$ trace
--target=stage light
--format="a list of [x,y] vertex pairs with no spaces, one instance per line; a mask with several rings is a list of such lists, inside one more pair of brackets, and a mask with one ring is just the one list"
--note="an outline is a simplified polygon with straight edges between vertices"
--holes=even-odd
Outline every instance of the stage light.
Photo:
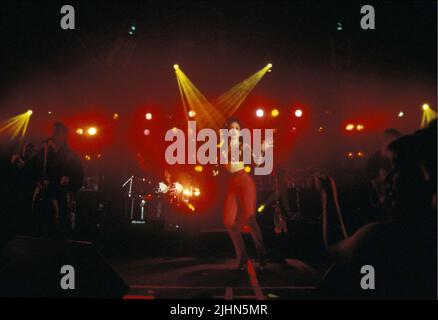
[[195,207],[191,204],[189,202],[188,207],[189,209],[194,212],[195,211]]
[[181,194],[179,193],[183,192],[184,188],[183,185],[178,182],[175,182],[174,184],[174,188],[177,194]]
[[196,167],[195,165],[195,171],[199,173],[203,171],[203,167],[201,165],[197,165]]
[[279,113],[278,109],[273,109],[271,112],[271,116],[273,117],[277,117],[279,114]]
[[347,124],[345,128],[347,131],[352,131],[354,128],[355,127],[354,124],[350,124],[352,123],[348,124]]
[[235,113],[258,83],[259,83],[269,69],[268,70],[267,65],[255,73],[244,80],[233,86],[233,87],[213,101],[213,110],[220,110],[220,114],[217,121],[215,119],[216,127],[220,129],[224,121]]
[[135,25],[131,25],[131,30],[134,31],[136,30],[136,26]]
[[265,204],[261,204],[258,208],[257,210],[259,214],[260,213],[265,209]]
[[78,128],[77,127],[76,132],[78,135],[83,135],[83,133],[84,133],[82,128]]
[[297,118],[298,118],[302,117],[303,113],[304,112],[300,109],[295,110],[295,113],[294,113]]
[[113,120],[117,120],[119,118],[119,114],[117,113],[113,113],[113,118],[112,116]]
[[199,197],[200,195],[200,189],[199,188],[195,188],[193,194],[194,196]]
[[144,133],[145,137],[146,136],[150,135],[150,130],[149,129],[145,129],[143,133]]
[[235,85],[229,90],[212,101],[209,101],[191,81],[179,67],[174,66],[183,109],[185,115],[188,121],[188,114],[189,110],[194,110],[197,114],[197,126],[201,128],[212,128],[217,129],[221,128],[226,118],[230,117],[240,106],[268,70],[267,65],[258,71],[244,80]]
[[5,132],[9,133],[10,135],[10,139],[12,140],[19,136],[20,138],[20,142],[21,142],[25,135],[27,131],[28,124],[30,120],[30,116],[33,114],[32,110],[27,110],[27,111],[23,113],[8,119],[1,124],[0,129],[0,133]]
[[401,110],[398,114],[399,119],[400,118],[404,116],[404,112],[402,111]]
[[421,123],[421,128],[426,127],[429,123],[437,118],[437,114],[435,110],[434,110],[426,103],[422,105],[422,109],[423,111]]
[[152,114],[148,112],[148,113],[145,114],[145,119],[147,120],[151,120],[152,118]]
[[360,124],[358,124],[357,126],[356,124],[356,129],[357,131],[361,131],[364,130],[364,125]]
[[349,152],[347,155],[348,158],[353,158],[354,157],[354,153],[353,152]]
[[48,114],[51,115],[53,113],[50,111],[48,111]]
[[183,191],[183,195],[189,197],[193,196],[192,195],[192,193],[190,189],[184,189]]
[[364,158],[364,152],[359,151],[358,153],[357,151],[357,156],[362,158],[363,156]]
[[90,155],[86,155],[84,156],[85,160],[90,161],[91,160],[91,156]]
[[244,169],[246,173],[250,173],[251,171],[251,167],[247,166],[246,165]]
[[179,69],[179,65],[178,64],[174,64],[173,67],[175,70],[178,69]]
[[322,133],[324,130],[324,129],[321,125],[318,129],[318,132]]
[[273,67],[273,66],[271,63],[267,64],[266,68],[267,67],[269,69]]
[[159,192],[163,193],[164,194],[168,192],[168,186],[163,182],[159,182],[159,186],[158,188]]
[[194,110],[190,110],[188,114],[190,118],[191,117],[192,118],[196,116],[196,112]]
[[256,116],[259,117],[259,118],[264,116],[264,112],[263,109],[257,109],[256,112]]
[[97,134],[97,129],[94,127],[89,127],[87,131],[88,135],[93,136]]

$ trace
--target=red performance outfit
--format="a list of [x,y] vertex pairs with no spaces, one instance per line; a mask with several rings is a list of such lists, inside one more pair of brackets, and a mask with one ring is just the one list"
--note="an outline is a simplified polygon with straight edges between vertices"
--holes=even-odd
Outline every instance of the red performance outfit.
[[245,171],[243,162],[233,161],[233,158],[227,168],[230,172],[227,183],[227,189],[224,208],[224,224],[232,240],[238,261],[238,269],[244,269],[249,258],[247,252],[241,233],[242,226],[248,226],[258,254],[260,268],[264,268],[266,263],[266,252],[261,231],[256,219],[256,197],[257,195],[255,182],[251,176]]

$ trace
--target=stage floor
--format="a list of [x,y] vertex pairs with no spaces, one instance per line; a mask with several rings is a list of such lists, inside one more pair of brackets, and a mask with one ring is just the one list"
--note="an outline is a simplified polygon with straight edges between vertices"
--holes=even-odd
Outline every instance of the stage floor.
[[266,270],[262,271],[258,270],[256,261],[249,261],[246,272],[240,272],[232,270],[235,260],[231,259],[188,257],[153,257],[155,258],[119,259],[113,259],[109,261],[114,269],[131,288],[124,299],[225,299],[229,300],[238,299],[304,299],[313,297],[317,286],[323,274],[322,270],[317,270],[299,260],[293,259],[287,259],[282,263],[269,262]]

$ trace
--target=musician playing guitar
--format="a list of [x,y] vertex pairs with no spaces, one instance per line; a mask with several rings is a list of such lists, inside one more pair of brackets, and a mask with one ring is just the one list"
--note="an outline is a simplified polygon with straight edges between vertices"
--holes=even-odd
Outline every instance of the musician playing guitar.
[[39,230],[43,236],[52,236],[56,235],[64,237],[69,229],[68,222],[69,205],[70,201],[71,193],[77,191],[82,186],[83,178],[83,169],[80,159],[68,145],[67,141],[68,133],[68,128],[61,123],[55,123],[53,127],[51,137],[45,141],[43,147],[39,153],[37,159],[37,171],[40,176],[39,182],[33,197],[33,209],[38,218]]

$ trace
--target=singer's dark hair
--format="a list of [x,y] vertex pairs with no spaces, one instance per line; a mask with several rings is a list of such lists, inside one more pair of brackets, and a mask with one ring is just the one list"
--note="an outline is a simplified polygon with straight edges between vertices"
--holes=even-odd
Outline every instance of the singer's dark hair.
[[238,123],[240,126],[241,128],[242,126],[242,124],[239,118],[233,116],[233,117],[228,118],[225,122],[224,125],[225,128],[227,128],[234,122]]

